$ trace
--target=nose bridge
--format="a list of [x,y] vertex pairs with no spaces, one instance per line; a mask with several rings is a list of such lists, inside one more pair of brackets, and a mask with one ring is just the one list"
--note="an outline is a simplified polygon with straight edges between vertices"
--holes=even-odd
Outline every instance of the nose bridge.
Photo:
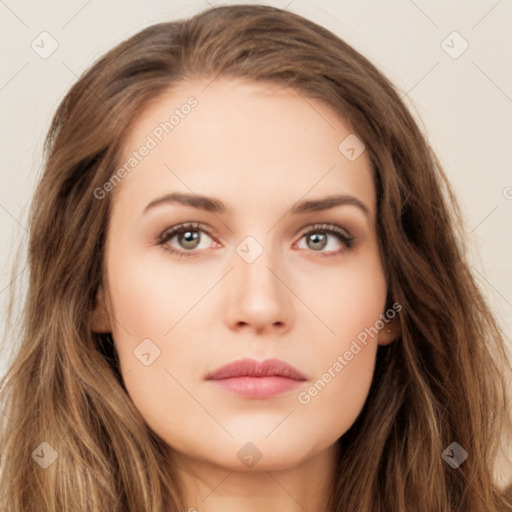
[[275,275],[276,271],[279,266],[276,248],[271,246],[271,236],[259,234],[257,235],[248,235],[240,242],[236,248],[234,257],[235,275],[238,279],[237,286],[238,291],[244,294],[249,293],[252,295],[267,295],[267,300],[283,292],[279,285],[279,281]]
[[277,246],[272,246],[271,235],[248,235],[236,246],[233,256],[233,267],[231,289],[227,310],[227,321],[231,324],[251,324],[256,328],[260,329],[266,326],[278,325],[282,326],[291,322],[291,315],[290,292],[281,280],[285,281],[285,277],[280,275],[284,267],[279,260],[279,250]]

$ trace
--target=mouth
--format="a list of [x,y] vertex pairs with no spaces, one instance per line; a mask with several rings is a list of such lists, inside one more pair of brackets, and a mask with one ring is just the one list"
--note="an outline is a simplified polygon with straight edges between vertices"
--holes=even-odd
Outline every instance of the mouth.
[[212,382],[225,391],[248,398],[259,399],[269,398],[294,389],[307,379],[300,371],[283,361],[276,359],[271,359],[261,362],[248,358],[237,360],[220,368],[207,376],[207,380]]

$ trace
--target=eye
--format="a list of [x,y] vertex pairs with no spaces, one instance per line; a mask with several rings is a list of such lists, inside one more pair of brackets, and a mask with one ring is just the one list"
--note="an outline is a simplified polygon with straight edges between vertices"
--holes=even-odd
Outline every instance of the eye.
[[[186,253],[196,249],[206,248],[204,247],[200,247],[200,241],[205,233],[208,238],[212,238],[207,228],[198,223],[188,223],[176,226],[164,232],[158,239],[158,245],[161,245],[163,249],[179,256],[190,256],[194,254],[188,254]],[[173,248],[170,243],[175,237],[182,250]]]
[[[307,246],[313,250],[313,252],[318,252],[322,254],[322,256],[335,256],[341,254],[347,249],[353,247],[355,238],[341,228],[335,225],[323,224],[318,224],[313,226],[301,235],[301,241],[305,236]],[[328,251],[323,251],[329,244],[329,236],[335,237],[341,247],[332,249]]]

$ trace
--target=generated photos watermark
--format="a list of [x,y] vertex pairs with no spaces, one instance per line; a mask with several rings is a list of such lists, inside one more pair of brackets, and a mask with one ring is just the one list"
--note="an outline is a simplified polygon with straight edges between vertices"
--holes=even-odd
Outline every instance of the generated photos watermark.
[[402,309],[402,305],[395,302],[385,313],[380,315],[380,318],[376,321],[374,325],[361,331],[356,338],[352,342],[349,348],[342,355],[338,355],[336,359],[315,383],[306,390],[300,392],[297,397],[298,401],[303,405],[309,404],[313,398],[319,394],[349,363],[362,349],[361,345],[366,346],[369,339],[374,338],[396,315]]
[[96,199],[100,200],[105,198],[108,192],[112,191],[121,180],[131,173],[136,166],[154,149],[164,140],[165,136],[172,132],[191,112],[193,108],[197,107],[198,101],[194,96],[188,98],[186,103],[175,109],[168,119],[161,122],[147,136],[143,144],[128,157],[128,158],[101,187],[95,188],[93,194]]

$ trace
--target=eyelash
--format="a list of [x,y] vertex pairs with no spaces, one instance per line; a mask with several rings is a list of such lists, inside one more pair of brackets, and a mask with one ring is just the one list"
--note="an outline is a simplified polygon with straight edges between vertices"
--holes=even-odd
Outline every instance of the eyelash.
[[[212,238],[214,237],[210,230],[205,226],[199,223],[191,222],[179,225],[169,229],[158,236],[156,243],[170,253],[180,257],[189,257],[197,254],[192,251],[183,251],[172,248],[166,243],[175,236],[188,231],[202,231]],[[339,255],[347,249],[351,249],[354,244],[355,238],[349,235],[343,230],[336,225],[324,224],[315,224],[301,234],[300,239],[309,234],[320,232],[334,235],[343,243],[345,247],[338,250],[329,252],[324,254],[318,250],[318,253],[323,257],[329,257]]]

